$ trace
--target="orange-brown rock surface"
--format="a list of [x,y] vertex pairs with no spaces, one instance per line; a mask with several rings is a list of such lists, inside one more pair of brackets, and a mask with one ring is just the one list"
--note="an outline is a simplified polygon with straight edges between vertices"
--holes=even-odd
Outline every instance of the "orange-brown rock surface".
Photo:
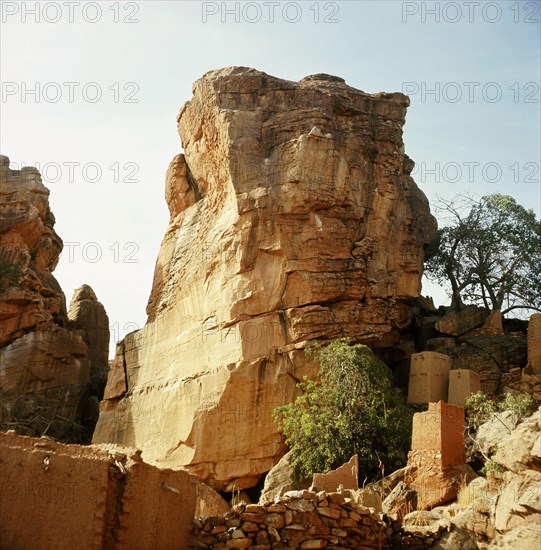
[[62,250],[63,243],[54,230],[54,217],[50,210],[48,201],[49,191],[42,183],[39,172],[34,167],[26,167],[21,170],[9,170],[9,158],[0,155],[0,338],[0,348],[39,326],[51,321],[64,326],[66,322],[65,298],[58,283],[52,274]]
[[142,448],[145,459],[160,466],[185,467],[219,489],[230,490],[252,486],[277,462],[284,449],[272,417],[273,408],[294,399],[296,380],[313,371],[302,350],[312,342],[348,336],[354,341],[382,347],[397,341],[399,329],[410,321],[407,300],[419,295],[424,246],[432,237],[436,226],[425,197],[410,176],[414,163],[405,155],[402,133],[409,98],[399,93],[368,94],[348,86],[341,78],[315,74],[298,82],[282,80],[251,69],[235,67],[209,72],[194,84],[192,99],[182,108],[177,121],[184,151],[173,159],[166,176],[166,196],[171,216],[156,264],[154,281],[147,309],[148,321],[144,328],[127,336],[119,346],[93,441],[122,443]]
[[[42,184],[39,172],[34,167],[10,171],[8,158],[2,155],[0,177],[0,424],[4,428],[11,427],[27,433],[48,435],[71,440],[89,439],[81,431],[79,424],[82,406],[90,391],[91,373],[98,365],[107,366],[108,322],[105,312],[90,288],[85,285],[85,296],[79,296],[72,304],[69,323],[63,291],[52,274],[62,250],[62,241],[53,228],[55,221],[48,204],[49,190]],[[92,312],[85,305],[91,297],[103,311],[96,309]],[[101,377],[104,386],[105,371]]]
[[91,366],[91,372],[92,384],[91,393],[102,398],[109,368],[108,361],[110,332],[109,327],[109,320],[105,308],[98,300],[92,288],[85,284],[75,290],[68,312],[69,328],[80,333],[88,348],[88,356]]

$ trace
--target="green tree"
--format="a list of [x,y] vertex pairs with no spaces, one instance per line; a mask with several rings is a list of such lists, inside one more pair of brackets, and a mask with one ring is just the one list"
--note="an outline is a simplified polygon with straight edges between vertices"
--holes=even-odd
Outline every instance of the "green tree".
[[436,209],[450,224],[439,230],[435,239],[428,249],[425,273],[429,279],[449,288],[453,307],[462,308],[464,301],[485,307],[490,310],[501,310],[503,314],[515,309],[541,310],[541,222],[537,220],[534,212],[521,206],[511,196],[492,193],[477,200],[469,196],[458,196],[452,201],[440,199]]
[[412,412],[405,404],[397,389],[393,387],[390,369],[364,345],[350,345],[347,339],[334,341],[326,347],[316,347],[307,352],[314,354],[319,366],[319,380],[305,379],[299,386],[303,393],[292,403],[278,408],[275,412],[275,419],[286,438],[286,443],[292,450],[292,462],[301,477],[307,479],[315,472],[325,472],[339,466],[357,453],[359,457],[359,472],[361,479],[375,477],[382,467],[388,472],[404,465],[410,441]]

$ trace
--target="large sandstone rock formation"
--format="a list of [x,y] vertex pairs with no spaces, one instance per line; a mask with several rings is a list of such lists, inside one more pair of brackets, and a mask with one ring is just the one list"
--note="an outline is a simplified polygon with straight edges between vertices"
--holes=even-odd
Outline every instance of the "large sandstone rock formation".
[[0,348],[24,334],[52,321],[62,326],[66,324],[66,308],[64,295],[52,272],[56,266],[63,244],[53,228],[55,220],[49,208],[48,200],[49,190],[42,184],[39,172],[34,167],[26,167],[21,170],[9,170],[9,158],[0,155]]
[[184,151],[173,159],[166,176],[166,197],[171,217],[158,257],[145,327],[127,336],[119,346],[101,410],[94,442],[116,442],[141,447],[148,462],[170,467],[183,466],[217,488],[227,490],[252,486],[277,462],[284,449],[272,418],[273,408],[293,399],[297,380],[314,370],[302,352],[308,344],[344,336],[375,346],[388,346],[397,340],[399,329],[410,322],[407,301],[419,294],[424,244],[431,240],[436,226],[426,199],[410,176],[414,163],[405,154],[402,133],[409,98],[399,93],[368,94],[347,86],[341,78],[318,74],[293,83],[250,69],[236,67],[210,72],[194,84],[193,99],[182,108],[177,121]]
[[[80,431],[81,408],[89,393],[92,372],[101,365],[107,365],[108,321],[104,311],[95,315],[87,314],[88,323],[83,321],[83,302],[77,298],[72,304],[69,323],[63,291],[52,274],[62,250],[62,241],[53,228],[55,221],[48,204],[49,190],[42,184],[39,172],[34,167],[10,171],[8,158],[3,155],[0,159],[0,417],[0,427],[17,429],[26,433],[37,434],[45,433],[60,438],[72,440],[89,439]],[[89,286],[86,291],[96,300]],[[106,373],[101,373],[103,387]]]

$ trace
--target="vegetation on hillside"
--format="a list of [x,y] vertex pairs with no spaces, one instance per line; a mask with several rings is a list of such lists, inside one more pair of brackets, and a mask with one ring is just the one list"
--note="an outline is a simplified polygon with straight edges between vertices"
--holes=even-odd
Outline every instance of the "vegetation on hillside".
[[[505,469],[493,459],[498,447],[492,447],[484,452],[481,448],[477,439],[477,431],[482,424],[491,421],[498,421],[509,434],[516,428],[518,424],[533,412],[535,408],[534,400],[527,394],[517,394],[507,393],[500,399],[490,397],[481,391],[477,391],[466,399],[467,419],[466,433],[473,445],[473,451],[481,455],[484,465],[480,471],[483,475],[492,476],[501,474]],[[508,413],[504,418],[503,413]]]
[[326,347],[317,346],[307,352],[314,354],[319,367],[319,380],[305,379],[299,386],[303,393],[293,402],[275,410],[275,419],[286,438],[286,442],[292,450],[292,462],[301,477],[307,479],[315,472],[326,472],[348,461],[355,452],[359,458],[359,479],[373,478],[381,471],[391,472],[405,464],[410,441],[412,412],[392,384],[390,369],[364,345],[351,345],[347,339],[334,341]]

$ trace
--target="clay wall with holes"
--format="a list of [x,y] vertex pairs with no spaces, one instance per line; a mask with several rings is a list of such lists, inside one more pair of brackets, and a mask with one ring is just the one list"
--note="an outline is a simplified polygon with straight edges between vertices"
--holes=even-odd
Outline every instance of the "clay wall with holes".
[[196,479],[185,472],[159,469],[141,460],[140,451],[108,445],[98,446],[65,445],[48,438],[32,438],[9,433],[0,433],[0,547],[12,550],[42,549],[71,550],[132,550],[181,548],[188,538],[195,511],[196,493]]

